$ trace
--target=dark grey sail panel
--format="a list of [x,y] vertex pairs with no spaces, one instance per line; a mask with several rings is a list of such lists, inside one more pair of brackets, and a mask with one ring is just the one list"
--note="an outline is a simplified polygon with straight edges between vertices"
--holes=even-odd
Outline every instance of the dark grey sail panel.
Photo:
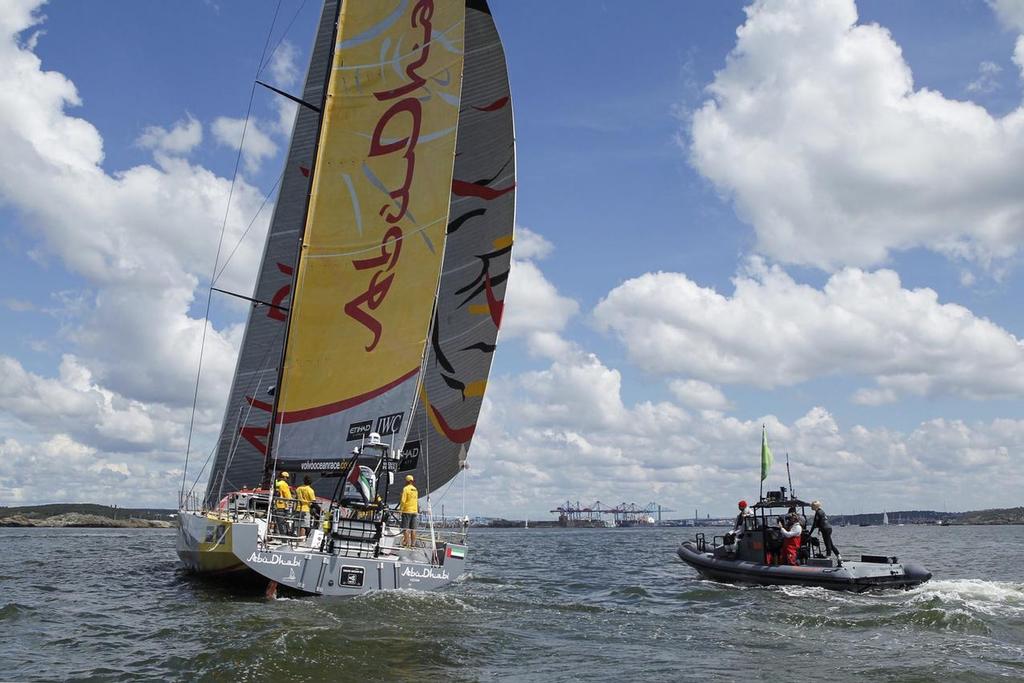
[[[207,506],[214,506],[222,495],[242,488],[259,486],[262,482],[273,399],[267,392],[277,382],[277,366],[281,358],[287,316],[283,310],[264,306],[254,306],[250,311],[204,501]],[[292,279],[302,233],[315,146],[320,122],[319,114],[305,107],[298,108],[280,190],[271,221],[253,298],[285,307],[289,304]],[[325,0],[318,26],[302,96],[305,101],[319,105],[323,97],[323,91],[332,54],[332,43],[338,0]]]
[[511,256],[515,202],[515,157],[513,115],[504,52],[486,1],[467,2],[464,75],[447,239],[431,341],[413,421],[404,447],[399,478],[414,473],[421,494],[439,488],[460,472],[475,431],[498,334]]

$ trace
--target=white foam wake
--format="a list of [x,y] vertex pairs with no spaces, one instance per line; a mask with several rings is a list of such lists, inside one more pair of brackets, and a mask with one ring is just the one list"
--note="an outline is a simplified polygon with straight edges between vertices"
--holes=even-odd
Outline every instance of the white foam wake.
[[931,581],[910,591],[910,603],[924,603],[937,599],[946,604],[960,604],[974,611],[994,616],[1001,615],[1024,616],[1024,583],[988,581],[979,579],[960,579]]

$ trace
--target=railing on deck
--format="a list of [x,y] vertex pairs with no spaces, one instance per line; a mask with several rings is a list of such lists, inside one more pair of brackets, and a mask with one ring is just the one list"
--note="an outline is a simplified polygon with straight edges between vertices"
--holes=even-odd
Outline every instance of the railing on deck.
[[178,509],[184,511],[193,512],[197,512],[201,511],[201,500],[198,494],[192,491],[185,492],[181,491],[179,494]]

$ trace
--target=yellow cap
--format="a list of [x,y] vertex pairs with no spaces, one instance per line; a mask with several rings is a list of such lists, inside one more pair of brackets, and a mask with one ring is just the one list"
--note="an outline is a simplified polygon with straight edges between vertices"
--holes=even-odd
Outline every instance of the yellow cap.
[[411,482],[415,480],[414,479],[413,475],[409,474],[411,475],[406,475],[405,479],[407,482]]
[[288,472],[286,471],[282,471],[279,475],[283,478],[289,478],[290,476]]

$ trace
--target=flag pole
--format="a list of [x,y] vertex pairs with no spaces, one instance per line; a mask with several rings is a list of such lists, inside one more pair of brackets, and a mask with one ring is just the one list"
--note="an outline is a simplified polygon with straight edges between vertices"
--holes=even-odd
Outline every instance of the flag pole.
[[793,490],[790,468],[788,451],[786,454],[786,461],[787,475],[789,486],[790,497],[795,499],[795,494]]

